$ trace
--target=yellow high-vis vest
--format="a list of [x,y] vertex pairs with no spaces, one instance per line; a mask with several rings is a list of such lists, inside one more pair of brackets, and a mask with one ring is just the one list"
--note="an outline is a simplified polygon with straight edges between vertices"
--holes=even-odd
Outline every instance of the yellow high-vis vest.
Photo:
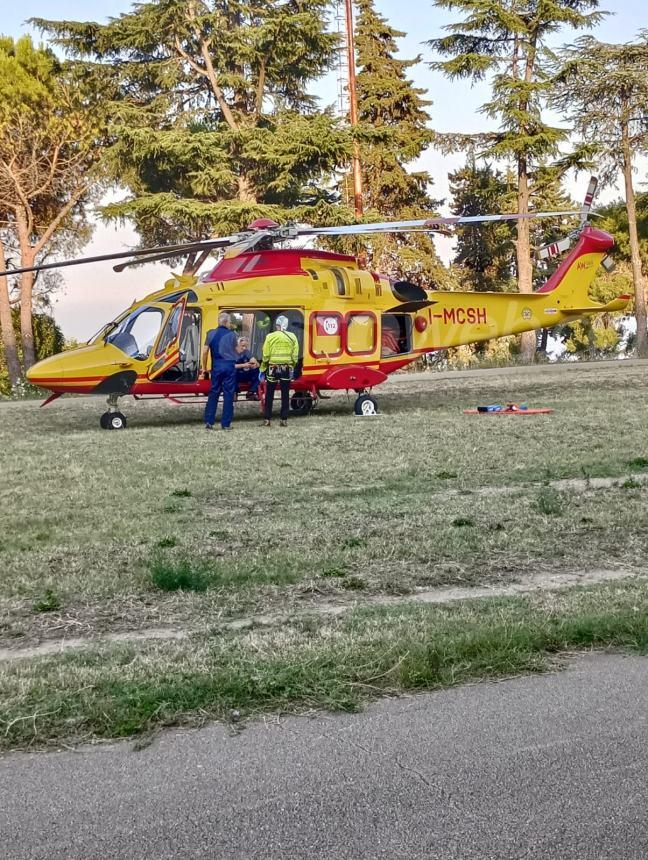
[[268,335],[264,343],[260,370],[265,373],[270,365],[289,365],[293,367],[297,364],[299,348],[296,336],[292,332],[278,330]]

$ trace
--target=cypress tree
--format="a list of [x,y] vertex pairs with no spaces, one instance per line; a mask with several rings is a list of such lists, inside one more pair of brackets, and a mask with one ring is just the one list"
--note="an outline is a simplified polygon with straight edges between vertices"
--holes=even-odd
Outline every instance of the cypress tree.
[[[429,145],[433,138],[428,110],[431,102],[425,98],[425,90],[415,87],[408,74],[421,60],[420,55],[410,60],[398,58],[397,40],[406,34],[394,28],[375,9],[373,0],[357,0],[356,50],[359,71],[356,80],[364,199],[367,217],[384,220],[415,219],[432,215],[439,203],[430,196],[432,180],[427,171],[413,170],[409,167]],[[371,266],[388,274],[431,286],[444,287],[450,283],[450,275],[438,258],[432,239],[427,236],[373,237],[369,247]]]
[[[514,228],[507,221],[483,224],[477,229],[473,227],[460,227],[457,231],[457,242],[453,263],[458,272],[462,288],[480,291],[498,291],[511,288],[514,272]],[[502,173],[484,161],[483,166],[478,166],[472,153],[465,166],[448,175],[452,197],[452,212],[457,215],[470,216],[510,209],[513,204],[514,191],[512,185]]]

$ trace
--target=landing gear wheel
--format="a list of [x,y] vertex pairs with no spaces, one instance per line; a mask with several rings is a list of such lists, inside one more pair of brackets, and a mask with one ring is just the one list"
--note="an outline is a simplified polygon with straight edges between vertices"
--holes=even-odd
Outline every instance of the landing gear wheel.
[[372,416],[378,414],[378,408],[376,399],[366,394],[362,394],[355,400],[354,410],[355,414],[361,416]]
[[308,392],[295,392],[290,399],[290,407],[292,415],[308,415],[314,407],[313,396]]
[[126,417],[121,412],[105,412],[100,419],[100,425],[102,429],[117,430],[125,429],[127,425]]

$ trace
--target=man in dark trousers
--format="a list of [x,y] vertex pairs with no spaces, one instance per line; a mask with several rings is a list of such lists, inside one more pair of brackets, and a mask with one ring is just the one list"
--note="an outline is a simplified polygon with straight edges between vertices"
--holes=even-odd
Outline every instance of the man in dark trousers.
[[288,331],[289,321],[286,315],[281,314],[276,318],[274,331],[265,338],[260,368],[261,374],[265,374],[267,384],[266,389],[264,416],[264,425],[270,428],[275,389],[279,383],[281,391],[281,401],[280,422],[281,426],[286,426],[289,412],[289,403],[290,385],[294,375],[294,370],[298,360],[299,348],[297,337],[293,333]]
[[201,368],[200,377],[206,366],[208,353],[211,353],[211,389],[209,394],[204,417],[206,429],[211,430],[215,424],[216,412],[220,395],[223,394],[223,407],[221,419],[221,426],[223,430],[230,430],[234,409],[234,399],[236,391],[236,370],[235,365],[238,359],[237,346],[237,334],[231,330],[231,319],[228,313],[222,312],[219,316],[217,328],[209,331],[202,352]]

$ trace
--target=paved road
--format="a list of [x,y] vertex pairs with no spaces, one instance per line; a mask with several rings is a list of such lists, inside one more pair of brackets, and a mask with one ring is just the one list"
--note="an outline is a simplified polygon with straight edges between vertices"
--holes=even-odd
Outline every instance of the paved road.
[[362,714],[260,721],[234,736],[217,724],[201,731],[167,733],[142,752],[124,744],[61,753],[13,755],[0,758],[0,855],[6,860],[37,858],[76,860],[135,858],[463,858],[529,858],[619,860],[648,857],[648,659],[601,656],[578,659],[565,673],[467,687],[378,703]]

